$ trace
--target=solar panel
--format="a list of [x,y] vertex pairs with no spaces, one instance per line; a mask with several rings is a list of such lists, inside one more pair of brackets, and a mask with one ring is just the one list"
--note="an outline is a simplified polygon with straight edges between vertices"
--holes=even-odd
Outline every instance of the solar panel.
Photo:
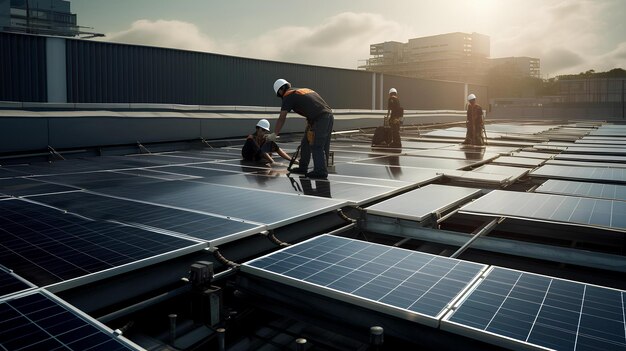
[[32,288],[35,286],[10,271],[0,267],[0,298],[7,295],[12,294],[28,289]]
[[545,153],[529,151],[521,151],[513,153],[513,156],[529,158],[533,158],[542,159],[546,160],[555,157],[555,154],[551,153]]
[[479,215],[511,217],[562,223],[593,226],[622,231],[626,230],[626,216],[622,215],[626,212],[626,202],[609,200],[584,198],[569,196],[495,190],[460,209],[460,213]]
[[198,239],[207,241],[213,246],[234,240],[241,237],[257,233],[264,230],[263,226],[256,224],[182,210],[120,199],[83,192],[41,196],[31,200],[50,206],[81,215],[91,219],[106,220],[113,220],[127,224],[164,230],[190,236]]
[[528,158],[516,156],[510,157],[512,156],[500,156],[492,162],[494,164],[507,165],[527,167],[536,167],[540,165],[545,162],[543,159],[533,158]]
[[441,329],[450,331],[507,348],[522,350],[537,349],[547,349],[580,351],[585,350],[626,350],[625,313],[626,292],[614,289],[586,284],[498,267],[492,267],[486,276],[441,322]]
[[560,165],[565,166],[586,167],[612,168],[626,168],[626,163],[606,162],[594,162],[574,161],[564,160],[559,159],[555,160],[548,160],[545,165]]
[[142,168],[138,169],[134,169],[111,171],[114,173],[128,174],[130,175],[144,177],[153,178],[161,180],[175,180],[196,179],[197,177],[184,174],[180,174],[166,171],[159,168]]
[[438,326],[438,321],[452,301],[486,269],[484,265],[387,246],[329,235],[323,235],[248,262],[242,265],[241,271],[317,293],[384,313],[434,326]]
[[568,181],[550,179],[537,188],[534,192],[543,193],[558,194],[579,196],[593,198],[626,201],[626,186],[621,185]]
[[442,176],[437,174],[436,171],[431,169],[424,169],[408,167],[398,167],[350,163],[348,164],[338,164],[334,167],[337,174],[349,176],[358,176],[373,179],[396,180],[420,184],[432,181]]
[[485,149],[479,150],[473,149],[459,150],[455,150],[440,149],[436,150],[425,150],[415,151],[408,153],[409,155],[422,157],[439,158],[454,159],[476,161],[484,161],[496,158],[498,155],[497,153],[489,152],[485,152]]
[[583,161],[611,162],[626,163],[626,156],[613,156],[595,155],[563,154],[555,155],[555,159],[560,160]]
[[582,147],[572,146],[563,151],[565,153],[588,154],[611,155],[615,155],[626,156],[626,150],[622,147],[611,148],[601,147]]
[[503,174],[484,173],[480,172],[472,171],[468,171],[446,170],[444,174],[447,177],[455,180],[472,182],[494,184],[503,185],[512,182],[511,177],[507,175]]
[[138,346],[133,344],[124,338],[116,335],[108,328],[78,311],[49,294],[44,292],[35,292],[0,301],[0,349],[9,351],[28,350],[33,350],[104,351],[143,350]]
[[0,179],[0,191],[2,194],[19,197],[40,194],[63,192],[79,190],[77,188],[54,184],[47,183],[27,178],[9,178],[9,179]]
[[38,176],[36,179],[46,182],[71,186],[92,190],[117,185],[124,185],[148,183],[162,182],[164,181],[154,178],[143,177],[120,173],[107,171],[98,171],[100,172],[95,172],[71,174],[44,176]]
[[610,139],[592,139],[582,138],[584,139],[576,140],[575,142],[576,144],[580,144],[582,146],[587,145],[585,144],[594,145],[600,144],[603,145],[609,145],[613,146],[618,145],[626,146],[626,140],[620,139],[622,140]]
[[458,205],[458,204],[478,195],[482,190],[476,189],[433,184],[402,194],[366,208],[367,213],[389,217],[406,219],[420,222],[430,218],[434,214],[440,213]]
[[581,167],[553,165],[544,165],[539,168],[534,170],[530,174],[531,176],[536,177],[579,180],[594,181],[600,181],[618,183],[626,183],[626,169],[616,168],[586,167]]
[[499,174],[503,175],[508,176],[510,180],[515,180],[525,175],[529,172],[529,168],[516,167],[504,166],[487,164],[477,168],[473,169],[472,172],[484,173],[491,174]]
[[192,210],[245,220],[274,227],[291,223],[301,219],[312,217],[316,215],[334,210],[346,205],[345,201],[317,197],[303,196],[210,184],[184,181],[169,181],[156,184],[144,184],[133,186],[117,186],[98,190],[100,193],[183,209]]
[[376,185],[370,185],[366,187],[358,183],[353,184],[334,180],[319,180],[304,178],[297,176],[287,176],[284,172],[280,173],[269,172],[269,174],[235,174],[226,176],[195,180],[198,182],[232,186],[240,188],[269,190],[289,194],[300,194],[313,196],[330,198],[347,201],[356,204],[360,204],[373,201],[379,198],[390,195],[397,189]]
[[382,165],[400,167],[414,167],[419,168],[442,169],[459,169],[464,168],[476,163],[477,161],[453,159],[440,159],[428,157],[406,156],[386,156],[384,157],[379,157],[356,161],[354,163],[363,164],[367,164]]
[[101,221],[93,221],[21,200],[0,201],[0,263],[38,286],[58,285],[57,289],[66,288],[90,281],[107,277],[152,263],[203,249],[207,245],[194,241]]

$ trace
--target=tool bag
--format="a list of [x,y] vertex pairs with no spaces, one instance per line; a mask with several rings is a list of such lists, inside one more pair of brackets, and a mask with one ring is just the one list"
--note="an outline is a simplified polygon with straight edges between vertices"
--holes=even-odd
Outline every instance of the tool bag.
[[385,146],[390,144],[392,136],[388,118],[384,118],[384,125],[376,128],[372,140],[372,146]]

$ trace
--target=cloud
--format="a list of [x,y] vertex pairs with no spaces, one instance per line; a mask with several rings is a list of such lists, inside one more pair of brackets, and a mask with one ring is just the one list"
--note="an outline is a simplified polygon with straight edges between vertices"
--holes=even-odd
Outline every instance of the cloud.
[[356,13],[346,12],[331,17],[318,26],[306,27],[292,26],[277,28],[251,40],[238,48],[238,54],[276,60],[348,68],[356,68],[359,60],[369,58],[369,45],[373,43],[396,40],[401,41],[406,40],[407,29],[395,22],[387,20],[379,15],[367,13]]
[[205,35],[192,23],[174,20],[150,20],[144,19],[133,22],[129,29],[119,32],[106,34],[105,41],[176,48],[263,59],[355,69],[359,60],[369,58],[369,45],[374,43],[393,40],[406,41],[408,30],[395,22],[387,20],[379,15],[368,13],[357,13],[345,12],[331,17],[317,26],[288,26],[276,28],[252,38],[235,40],[230,42],[221,42]]
[[[623,51],[616,47],[613,38],[609,38],[610,33],[617,31],[623,20],[619,13],[624,14],[624,3],[620,1],[604,1],[600,0],[592,1],[566,1],[547,2],[532,10],[532,16],[523,16],[523,22],[506,26],[502,25],[502,30],[495,33],[492,37],[492,56],[529,56],[541,58],[541,73],[553,76],[559,74],[577,73],[591,69],[598,71],[624,66],[624,60],[618,60]],[[619,37],[618,42],[623,39]]]
[[129,29],[119,32],[106,34],[105,41],[164,47],[200,51],[209,51],[215,48],[215,43],[207,36],[201,33],[196,25],[186,22],[174,20],[159,20],[153,21],[145,19],[134,21]]

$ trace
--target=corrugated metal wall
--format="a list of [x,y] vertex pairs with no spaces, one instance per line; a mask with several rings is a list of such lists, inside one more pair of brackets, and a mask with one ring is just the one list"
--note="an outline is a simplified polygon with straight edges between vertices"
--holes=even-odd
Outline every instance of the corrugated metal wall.
[[219,105],[270,106],[280,105],[272,90],[273,82],[278,78],[285,78],[295,86],[309,87],[319,92],[333,108],[363,108],[371,106],[371,94],[372,74],[364,72],[275,62],[180,50],[76,40],[67,40],[68,102],[81,103],[159,103]]
[[0,32],[0,101],[47,102],[46,63],[46,39],[43,37],[5,33]]
[[[190,51],[72,39],[65,39],[67,103],[146,103],[199,105],[280,106],[280,101],[273,93],[272,84],[278,78],[285,78],[297,87],[306,87],[318,91],[333,109],[386,109],[387,92],[390,87],[398,88],[405,109],[463,109],[464,83],[423,80],[362,71],[268,61]],[[0,100],[47,102],[46,88],[46,37],[11,33],[0,33],[0,66],[2,77],[0,88]]]
[[405,109],[432,110],[460,110],[464,109],[463,103],[464,89],[464,84],[456,82],[437,81],[423,80],[398,76],[384,75],[383,82],[383,90],[385,98],[384,108],[387,109],[386,97],[390,88],[396,88],[402,105]]

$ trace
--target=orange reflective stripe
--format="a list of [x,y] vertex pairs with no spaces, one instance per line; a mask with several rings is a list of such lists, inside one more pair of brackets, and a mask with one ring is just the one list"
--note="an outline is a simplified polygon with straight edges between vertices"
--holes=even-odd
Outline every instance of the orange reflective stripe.
[[288,91],[284,93],[283,97],[285,97],[294,93],[298,94],[299,95],[304,95],[312,93],[314,93],[314,91],[310,89],[304,88],[300,88],[302,89],[292,90],[288,90]]

